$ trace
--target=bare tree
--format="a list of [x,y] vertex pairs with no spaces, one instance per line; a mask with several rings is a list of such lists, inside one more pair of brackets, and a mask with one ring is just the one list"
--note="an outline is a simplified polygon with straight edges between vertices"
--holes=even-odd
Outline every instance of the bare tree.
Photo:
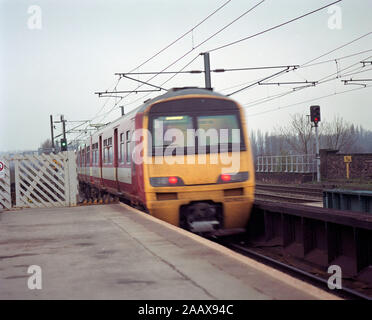
[[313,141],[312,128],[310,123],[306,115],[300,114],[295,114],[291,116],[291,120],[288,126],[278,128],[276,134],[281,136],[293,151],[298,153],[305,154],[313,153]]
[[357,135],[355,129],[353,125],[348,123],[340,116],[336,115],[332,122],[324,122],[323,139],[324,147],[331,149],[338,150],[345,152],[347,152],[351,150],[353,146],[357,139]]
[[[315,131],[312,129],[311,124],[305,115],[296,114],[291,117],[290,123],[286,126],[277,128],[273,133],[263,132],[259,129],[255,132],[251,132],[251,138],[252,148],[256,156],[271,155],[286,155],[295,153],[300,154],[315,154]],[[319,124],[319,136],[320,148],[332,149],[347,153],[372,153],[372,131],[364,129],[363,127],[347,123],[343,118],[338,115],[330,122],[324,121]]]
[[41,152],[44,153],[48,154],[52,152],[52,144],[51,139],[48,139],[46,140],[41,144],[40,149]]

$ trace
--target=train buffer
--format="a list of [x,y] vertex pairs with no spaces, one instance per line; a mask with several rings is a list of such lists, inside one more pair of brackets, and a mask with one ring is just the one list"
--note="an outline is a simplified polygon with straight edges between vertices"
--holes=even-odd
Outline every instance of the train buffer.
[[[270,268],[210,241],[163,222],[137,210],[120,203],[104,205],[50,208],[38,208],[24,209],[17,212],[3,212],[0,228],[0,243],[5,244],[0,246],[0,281],[2,285],[0,292],[0,299],[180,299],[334,299],[333,295],[321,290],[281,272]],[[42,290],[32,290],[28,288],[28,268],[32,265],[40,266],[42,281]]]

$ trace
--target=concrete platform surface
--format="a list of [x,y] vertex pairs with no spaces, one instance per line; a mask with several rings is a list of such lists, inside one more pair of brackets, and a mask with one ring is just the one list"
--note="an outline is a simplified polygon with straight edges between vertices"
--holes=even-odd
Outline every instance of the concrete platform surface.
[[[336,298],[325,292],[233,252],[209,241],[165,223],[122,204],[86,206],[70,208],[27,209],[2,213],[0,221],[0,299],[331,299]],[[36,274],[28,272],[30,265],[41,266],[41,279],[42,289],[29,289],[28,285]]]

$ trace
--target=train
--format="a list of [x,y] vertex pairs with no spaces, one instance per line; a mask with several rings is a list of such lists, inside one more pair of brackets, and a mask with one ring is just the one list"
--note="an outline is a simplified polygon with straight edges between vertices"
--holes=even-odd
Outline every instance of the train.
[[194,87],[172,88],[164,94],[148,100],[135,109],[94,132],[82,143],[77,151],[78,180],[81,193],[88,199],[97,198],[107,195],[121,199],[157,218],[195,233],[208,233],[220,230],[229,230],[246,227],[254,200],[255,177],[253,160],[243,108],[234,100],[211,90]]

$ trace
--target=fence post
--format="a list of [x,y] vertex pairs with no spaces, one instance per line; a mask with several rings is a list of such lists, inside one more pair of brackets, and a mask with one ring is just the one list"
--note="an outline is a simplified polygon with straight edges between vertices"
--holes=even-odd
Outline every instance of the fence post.
[[259,155],[257,158],[257,171],[260,172],[261,172],[261,158]]
[[19,159],[16,157],[14,157],[15,175],[15,192],[16,204],[15,202],[16,207],[20,207],[22,206],[20,198],[20,185],[19,168]]
[[1,159],[3,163],[2,174],[3,172],[3,178],[0,178],[0,210],[2,206],[6,209],[11,209],[12,204],[11,201],[11,194],[10,171],[9,160],[5,157]]
[[78,187],[77,172],[75,153],[72,151],[68,151],[66,156],[67,176],[64,177],[67,178],[66,182],[66,188],[68,191],[68,204],[66,198],[66,204],[72,206],[76,206],[77,204]]
[[285,172],[288,172],[288,156],[285,156],[285,169],[286,167]]

